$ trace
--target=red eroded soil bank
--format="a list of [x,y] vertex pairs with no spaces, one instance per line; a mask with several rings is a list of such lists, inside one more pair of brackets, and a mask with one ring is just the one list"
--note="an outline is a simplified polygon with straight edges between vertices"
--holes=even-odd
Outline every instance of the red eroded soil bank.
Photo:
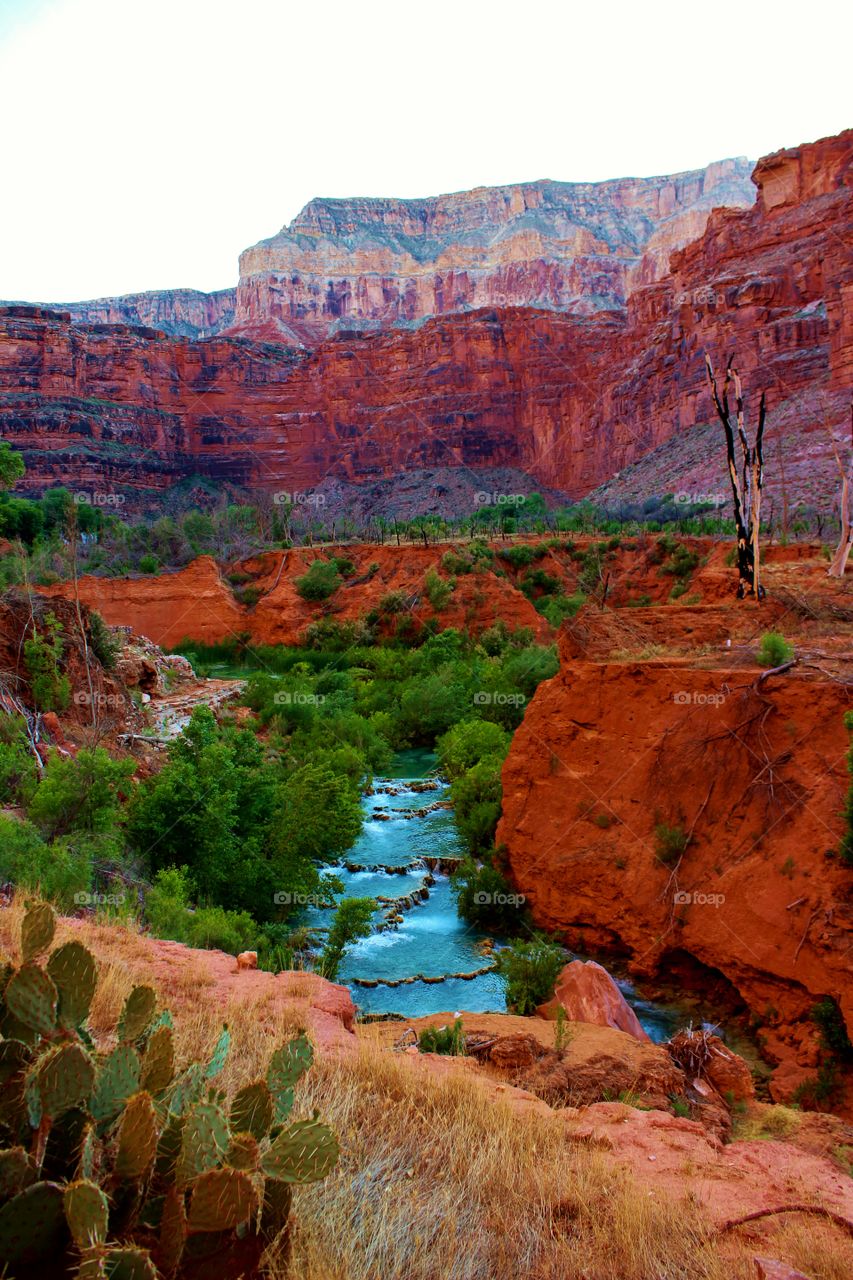
[[[820,1037],[810,1011],[825,995],[836,999],[853,1032],[850,872],[837,858],[843,830],[841,810],[849,783],[845,759],[850,741],[842,720],[853,704],[851,686],[824,677],[805,662],[791,671],[761,680],[761,669],[730,658],[741,651],[737,633],[755,636],[786,619],[780,603],[771,611],[751,605],[721,609],[638,610],[633,616],[584,612],[561,632],[561,671],[538,689],[515,736],[503,771],[504,809],[496,840],[506,846],[512,877],[532,908],[534,919],[583,952],[609,951],[623,956],[637,975],[668,978],[751,1014],[773,1072],[771,1091],[777,1100],[789,1100],[796,1086],[817,1073]],[[644,662],[636,659],[655,634],[662,641],[668,629],[671,648]],[[686,847],[665,847],[662,826],[690,837]],[[735,620],[733,650],[721,647],[722,638]]]

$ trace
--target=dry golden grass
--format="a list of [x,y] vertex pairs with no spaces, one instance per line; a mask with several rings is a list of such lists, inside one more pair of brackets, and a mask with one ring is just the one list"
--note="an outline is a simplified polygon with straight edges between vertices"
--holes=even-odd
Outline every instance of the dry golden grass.
[[[291,1262],[270,1258],[270,1280],[566,1280],[754,1280],[753,1255],[783,1258],[816,1280],[841,1280],[853,1271],[853,1250],[835,1229],[815,1219],[779,1218],[714,1237],[690,1197],[665,1197],[639,1185],[604,1152],[568,1142],[564,1126],[538,1114],[520,1114],[464,1076],[432,1077],[368,1038],[355,1055],[319,1059],[299,1086],[295,1114],[307,1115],[315,1106],[339,1134],[343,1154],[334,1172],[322,1183],[295,1190]],[[269,992],[254,1000],[217,1001],[191,962],[169,981],[173,990],[162,1001],[175,1009],[179,1061],[208,1056],[225,1020],[232,1030],[232,1050],[220,1080],[226,1092],[264,1072],[271,1052],[301,1027],[307,983],[291,979],[294,1006],[282,1009]],[[59,936],[79,936],[97,955],[101,982],[93,1017],[94,1031],[106,1039],[133,981],[147,980],[145,939],[132,930],[90,924],[60,927]],[[17,958],[21,906],[0,911],[0,946]]]

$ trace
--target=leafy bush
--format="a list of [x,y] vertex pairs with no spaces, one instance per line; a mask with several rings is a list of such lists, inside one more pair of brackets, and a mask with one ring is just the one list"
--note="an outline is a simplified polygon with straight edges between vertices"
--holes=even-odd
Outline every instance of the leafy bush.
[[458,723],[439,739],[436,748],[441,768],[451,780],[460,777],[480,761],[488,757],[504,760],[511,742],[509,733],[499,725],[492,722],[479,720],[466,720]]
[[113,636],[102,617],[97,611],[91,610],[88,617],[89,644],[93,653],[105,670],[110,671],[114,670],[121,645],[117,638]]
[[310,566],[306,574],[296,579],[295,586],[298,593],[303,599],[313,602],[322,601],[329,598],[341,586],[342,580],[334,561],[315,560]]
[[64,711],[70,705],[71,687],[68,677],[60,674],[59,665],[63,652],[62,625],[52,612],[45,616],[43,633],[35,632],[24,644],[24,662],[29,677],[33,701],[39,710]]
[[465,1037],[461,1019],[457,1018],[454,1022],[452,1027],[426,1027],[420,1033],[418,1039],[418,1048],[421,1053],[433,1053],[454,1056],[461,1056],[465,1054]]
[[576,592],[569,596],[561,593],[547,598],[537,604],[538,610],[554,628],[558,629],[567,618],[575,617],[586,601],[585,595],[580,592]]
[[194,948],[217,949],[234,955],[246,949],[253,949],[259,944],[259,927],[247,912],[229,911],[220,906],[202,906],[192,909],[190,905],[191,887],[187,867],[165,869],[158,873],[144,903],[146,918],[155,936],[183,943]]
[[426,574],[424,588],[428,599],[434,610],[440,611],[446,608],[456,585],[455,579],[442,579],[432,567]]
[[850,1040],[842,1013],[836,1001],[827,995],[811,1009],[812,1018],[821,1030],[821,1037],[824,1048],[839,1059],[846,1060],[853,1058],[853,1045]]
[[75,906],[75,895],[92,890],[92,849],[90,843],[72,836],[48,844],[33,825],[0,815],[0,881],[11,883],[26,891],[37,893],[55,903],[62,912],[72,911]]
[[347,897],[338,903],[320,960],[319,970],[330,982],[336,979],[340,964],[349,945],[358,939],[370,935],[372,928],[372,916],[377,907],[375,901],[369,898]]
[[472,858],[465,858],[453,873],[451,880],[452,891],[456,900],[458,914],[470,924],[481,930],[508,934],[518,929],[520,921],[520,903],[511,884],[503,873],[495,864],[496,853],[484,853],[481,863]]
[[158,574],[160,567],[160,562],[157,556],[152,553],[145,553],[139,558],[138,567],[140,572],[144,574],[153,575]]
[[532,1015],[538,1006],[544,1003],[553,996],[557,977],[566,962],[566,954],[563,948],[543,935],[537,933],[530,942],[517,939],[498,954],[498,972],[505,985],[507,1006],[510,1011],[523,1016]]
[[658,822],[654,829],[656,857],[665,865],[670,866],[677,862],[683,855],[689,843],[689,836],[680,825],[670,825],[664,822]]
[[62,836],[70,832],[109,833],[114,831],[122,800],[129,792],[135,765],[133,760],[115,761],[101,746],[95,749],[81,749],[75,758],[50,754],[41,780],[28,805],[28,816],[46,837]]
[[768,632],[762,635],[757,656],[759,664],[766,668],[773,668],[782,665],[790,660],[794,655],[794,648],[780,633]]
[[25,724],[21,717],[0,714],[0,804],[25,804],[31,796],[37,783],[37,770],[35,760],[27,740]]

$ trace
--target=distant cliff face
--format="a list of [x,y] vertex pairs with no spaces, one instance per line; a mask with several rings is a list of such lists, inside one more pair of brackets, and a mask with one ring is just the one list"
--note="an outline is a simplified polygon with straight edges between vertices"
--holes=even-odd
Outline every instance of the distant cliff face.
[[666,270],[669,253],[702,233],[712,206],[748,207],[754,199],[749,162],[742,158],[715,163],[704,169],[666,177],[594,183],[539,182],[479,189],[420,200],[376,199],[312,200],[288,227],[241,254],[235,333],[313,345],[338,329],[359,330],[412,325],[428,317],[494,306],[528,306],[587,314],[622,307],[633,282],[649,283]]
[[[853,130],[839,136],[764,158],[755,169],[758,199],[748,210],[716,209],[700,239],[672,254],[670,274],[633,290],[627,308],[585,314],[507,305],[434,318],[420,325],[365,335],[341,332],[307,350],[222,335],[200,342],[147,329],[74,324],[68,315],[25,307],[0,311],[0,431],[25,453],[31,487],[72,481],[82,490],[158,490],[198,475],[270,490],[306,490],[330,480],[365,486],[430,469],[465,469],[477,491],[476,471],[504,467],[523,470],[539,484],[580,496],[609,481],[616,500],[627,495],[632,468],[654,464],[643,495],[690,488],[708,493],[707,467],[721,459],[718,444],[697,446],[695,427],[713,419],[703,368],[706,350],[719,366],[735,352],[753,408],[760,390],[767,390],[770,415],[769,485],[778,477],[776,433],[783,439],[789,500],[828,506],[837,489],[827,427],[846,442],[853,371]],[[652,237],[632,269],[654,275]],[[326,204],[310,215],[321,226]]]
[[140,326],[159,330],[170,335],[200,339],[217,335],[234,322],[236,303],[236,290],[232,288],[211,293],[188,289],[165,290],[96,299],[77,303],[61,304],[58,309],[68,313],[73,321],[81,323]]

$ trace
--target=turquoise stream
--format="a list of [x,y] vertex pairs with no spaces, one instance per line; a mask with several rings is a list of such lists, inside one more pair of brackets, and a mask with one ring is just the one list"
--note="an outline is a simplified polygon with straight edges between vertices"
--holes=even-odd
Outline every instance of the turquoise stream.
[[[396,928],[378,929],[352,946],[342,964],[339,981],[349,985],[354,1001],[364,1013],[397,1013],[410,1018],[441,1011],[504,1012],[505,1004],[502,984],[492,972],[469,980],[452,978],[433,984],[420,981],[396,987],[365,988],[353,983],[352,979],[398,979],[417,974],[433,977],[481,969],[490,962],[477,949],[485,936],[470,927],[457,914],[448,877],[437,873],[427,899],[403,912],[403,921]],[[424,750],[399,752],[387,777],[375,779],[373,794],[364,798],[365,818],[362,834],[343,861],[367,869],[355,872],[340,865],[330,869],[343,880],[347,896],[400,898],[419,887],[428,870],[417,862],[424,856],[461,856],[463,852],[451,809],[439,808],[420,816],[402,816],[449,799],[449,787],[442,781],[438,790],[410,790],[410,785],[430,778],[436,766],[435,754]],[[658,1041],[668,1038],[684,1019],[672,1008],[639,1000],[628,982],[618,983],[650,1036]],[[327,925],[331,912],[314,908],[304,914],[306,924]],[[368,870],[378,865],[412,867],[404,874]],[[383,924],[384,907],[375,916],[377,926]]]

